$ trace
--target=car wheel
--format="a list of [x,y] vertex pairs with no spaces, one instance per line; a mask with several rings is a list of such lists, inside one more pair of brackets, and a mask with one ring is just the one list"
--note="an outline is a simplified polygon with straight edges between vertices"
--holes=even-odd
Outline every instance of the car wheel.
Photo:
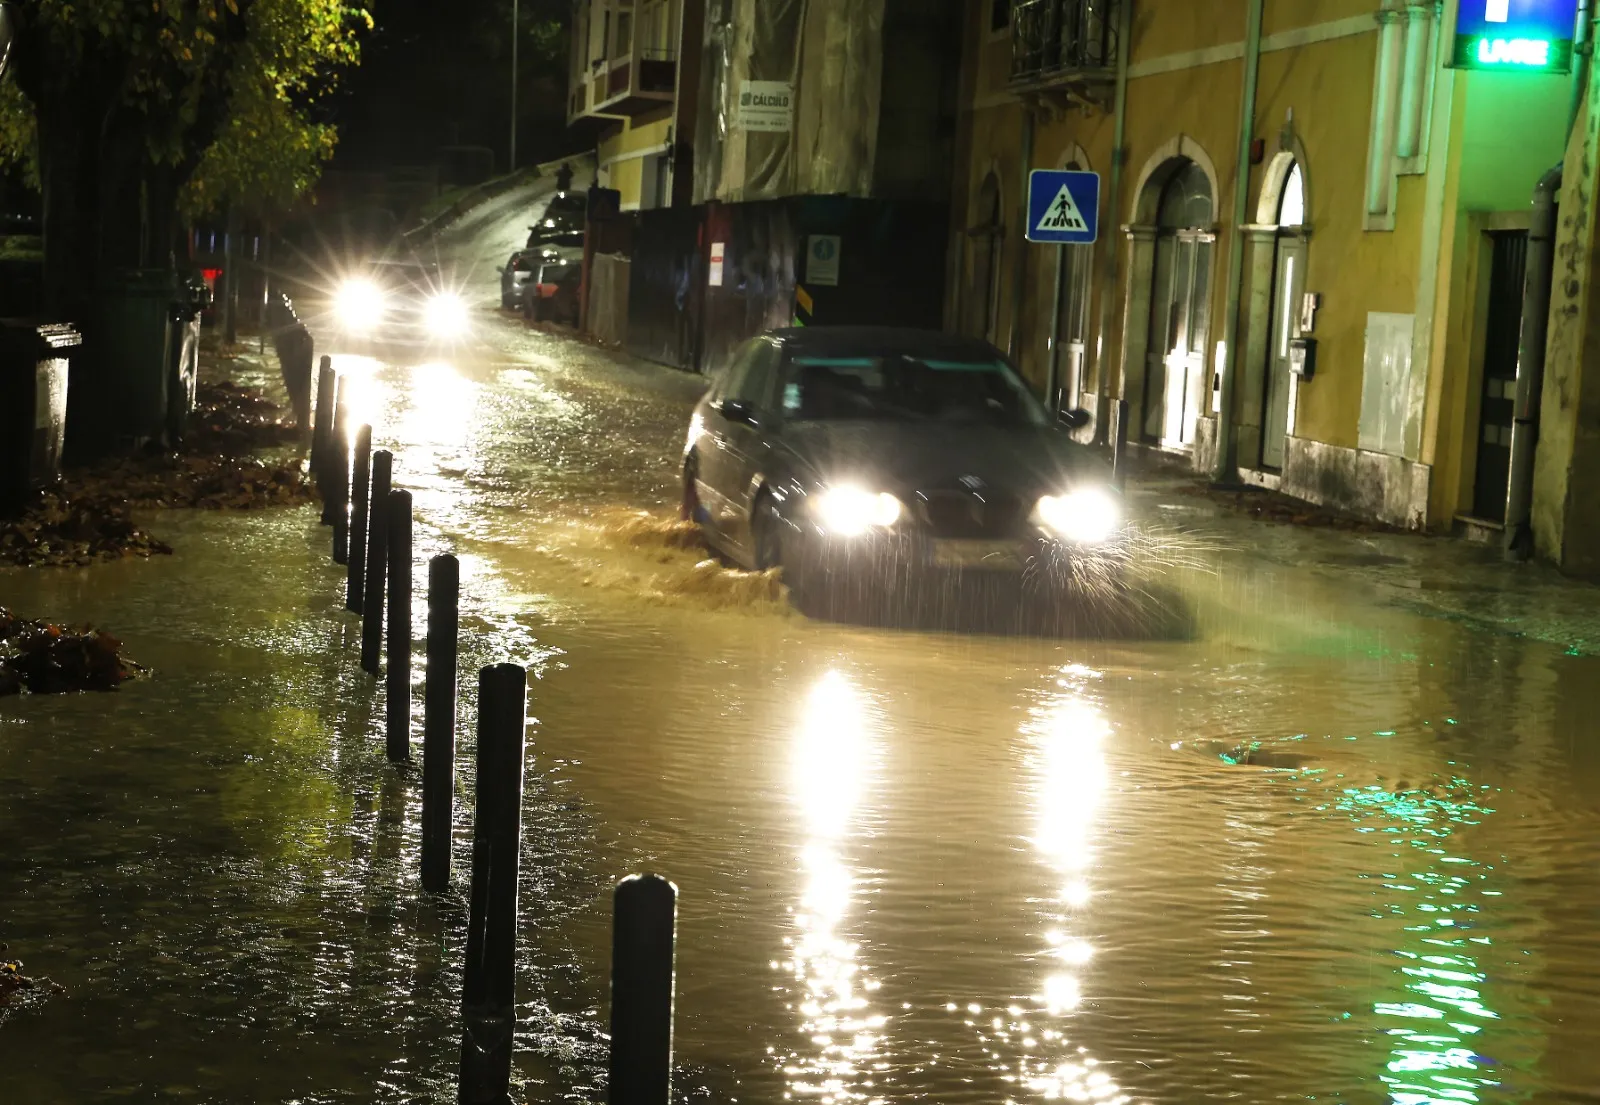
[[686,463],[684,469],[682,494],[680,505],[680,520],[700,523],[703,515],[696,487],[697,474],[697,462],[691,457]]

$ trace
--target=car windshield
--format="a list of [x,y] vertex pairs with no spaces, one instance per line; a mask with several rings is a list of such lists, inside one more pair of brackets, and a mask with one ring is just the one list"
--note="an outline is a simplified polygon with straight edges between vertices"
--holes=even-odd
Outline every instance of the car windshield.
[[864,420],[1006,426],[1047,426],[1047,413],[1008,364],[998,359],[953,357],[949,359],[891,354],[863,356],[799,356],[791,358],[785,377],[783,404],[785,416],[798,421]]

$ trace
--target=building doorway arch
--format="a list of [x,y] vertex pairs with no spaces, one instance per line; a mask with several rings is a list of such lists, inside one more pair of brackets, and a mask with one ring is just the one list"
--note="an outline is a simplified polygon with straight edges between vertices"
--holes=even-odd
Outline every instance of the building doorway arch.
[[1181,135],[1158,149],[1145,164],[1134,196],[1134,223],[1126,227],[1130,255],[1126,288],[1121,392],[1128,405],[1125,428],[1118,431],[1128,439],[1166,448],[1191,450],[1196,442],[1207,393],[1206,351],[1209,337],[1212,276],[1216,241],[1215,200],[1218,193],[1215,167],[1201,146]]
[[1266,182],[1270,186],[1276,182],[1276,196],[1263,192],[1263,201],[1272,200],[1271,220],[1273,245],[1271,306],[1266,335],[1267,347],[1262,404],[1260,464],[1265,470],[1282,471],[1289,435],[1293,432],[1298,395],[1298,381],[1291,369],[1290,342],[1301,334],[1301,302],[1306,287],[1307,221],[1307,198],[1303,165],[1291,152],[1279,153]]
[[997,344],[997,327],[1002,253],[1004,240],[1002,189],[998,172],[992,169],[986,175],[977,193],[967,234],[971,261],[967,284],[968,291],[963,329],[969,334]]
[[1204,171],[1193,161],[1175,166],[1162,188],[1157,213],[1155,253],[1152,277],[1150,336],[1148,341],[1142,438],[1147,442],[1168,447],[1192,448],[1205,392],[1205,352],[1209,326],[1211,261],[1214,248],[1214,195]]

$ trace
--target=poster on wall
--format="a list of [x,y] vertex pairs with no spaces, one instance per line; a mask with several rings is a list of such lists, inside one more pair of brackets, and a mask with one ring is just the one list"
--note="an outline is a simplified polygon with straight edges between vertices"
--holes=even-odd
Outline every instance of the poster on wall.
[[805,275],[805,283],[820,286],[837,286],[839,282],[840,255],[842,239],[836,235],[809,235]]
[[786,133],[792,129],[792,110],[793,92],[792,85],[785,81],[758,81],[746,80],[740,82],[738,109],[736,116],[736,126],[751,132]]
[[708,285],[714,287],[722,287],[724,280],[725,242],[714,242],[711,246],[709,270],[708,275]]

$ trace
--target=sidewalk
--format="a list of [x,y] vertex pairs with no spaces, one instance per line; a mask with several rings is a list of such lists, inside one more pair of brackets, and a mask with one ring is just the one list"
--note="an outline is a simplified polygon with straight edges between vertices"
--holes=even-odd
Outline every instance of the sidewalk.
[[1575,655],[1600,655],[1600,585],[1565,577],[1547,563],[1508,563],[1498,548],[1455,537],[1410,532],[1345,517],[1273,492],[1215,491],[1188,469],[1142,459],[1135,461],[1127,492],[1136,512],[1148,520],[1215,537],[1225,548],[1242,551],[1292,572],[1312,573],[1347,587],[1355,596],[1503,636],[1523,637],[1557,645]]

